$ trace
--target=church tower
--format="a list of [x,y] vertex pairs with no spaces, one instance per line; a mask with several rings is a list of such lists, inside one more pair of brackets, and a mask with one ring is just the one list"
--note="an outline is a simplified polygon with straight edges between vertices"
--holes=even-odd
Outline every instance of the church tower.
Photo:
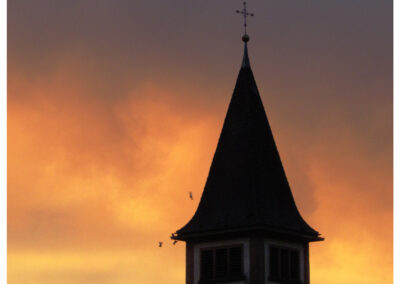
[[[273,284],[277,283],[310,284],[309,267],[309,242],[324,240],[318,232],[309,226],[301,216],[295,204],[257,87],[250,65],[247,46],[249,38],[246,32],[242,38],[244,42],[244,52],[241,66],[216,150],[202,196],[196,212],[190,221],[173,235],[172,239],[186,241],[186,284],[211,284],[224,283]],[[249,15],[245,8],[240,13]]]

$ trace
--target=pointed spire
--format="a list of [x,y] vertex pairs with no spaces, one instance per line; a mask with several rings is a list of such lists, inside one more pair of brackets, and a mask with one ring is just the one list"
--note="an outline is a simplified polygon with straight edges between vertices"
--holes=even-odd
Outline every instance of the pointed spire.
[[250,63],[249,59],[247,46],[247,42],[245,40],[244,46],[244,50],[242,62],[241,68],[250,68]]
[[184,227],[177,231],[175,239],[184,240],[203,235],[222,234],[234,231],[251,231],[258,230],[302,238],[311,241],[319,240],[319,233],[309,226],[301,216],[297,208],[290,188],[256,84],[250,65],[247,48],[247,42],[245,40],[243,59],[231,100],[201,199],[197,210],[192,218]]

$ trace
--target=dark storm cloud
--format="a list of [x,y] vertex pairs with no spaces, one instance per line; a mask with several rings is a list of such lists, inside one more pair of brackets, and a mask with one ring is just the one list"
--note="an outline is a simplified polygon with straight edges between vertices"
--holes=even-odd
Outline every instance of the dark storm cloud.
[[[207,100],[227,100],[227,94],[231,93],[240,60],[241,48],[242,19],[234,11],[241,6],[241,1],[78,1],[10,1],[8,14],[9,36],[9,71],[16,69],[28,76],[37,76],[62,68],[60,61],[79,56],[80,68],[108,83],[103,85],[102,97],[109,97],[115,87],[114,97],[126,94],[128,86],[149,78],[163,82],[180,85],[183,78],[191,86],[196,85],[208,91],[200,95]],[[251,60],[258,84],[266,105],[277,96],[286,101],[301,99],[305,105],[311,102],[322,111],[333,103],[347,105],[351,110],[363,100],[391,102],[392,46],[392,1],[346,1],[249,1],[248,8],[256,14],[249,22]],[[378,93],[373,88],[378,85],[385,86],[385,90]],[[97,85],[98,81],[89,81],[88,84]]]

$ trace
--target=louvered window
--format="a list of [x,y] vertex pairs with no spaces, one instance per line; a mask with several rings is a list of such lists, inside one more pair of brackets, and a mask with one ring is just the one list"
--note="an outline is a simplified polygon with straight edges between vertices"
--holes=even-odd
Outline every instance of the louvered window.
[[201,251],[201,274],[203,279],[211,279],[214,277],[213,274],[214,267],[213,258],[213,250],[205,250]]
[[239,281],[245,279],[243,271],[243,246],[233,246],[231,247],[225,247],[209,248],[201,250],[200,257],[200,283],[213,283],[216,281]]
[[269,280],[273,282],[295,284],[303,283],[300,280],[300,255],[298,250],[290,248],[274,246],[270,246],[269,253]]
[[215,274],[216,278],[220,278],[225,277],[228,275],[228,249],[226,248],[222,248],[220,249],[216,249],[215,252]]

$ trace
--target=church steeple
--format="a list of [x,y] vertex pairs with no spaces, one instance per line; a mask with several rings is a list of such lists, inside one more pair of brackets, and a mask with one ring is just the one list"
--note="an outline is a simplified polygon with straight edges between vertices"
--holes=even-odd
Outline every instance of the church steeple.
[[[242,62],[209,173],[199,205],[192,219],[172,236],[172,239],[185,241],[187,245],[186,250],[186,284],[193,284],[230,282],[259,284],[272,283],[298,283],[309,284],[309,242],[323,240],[316,231],[307,224],[301,216],[297,208],[284,170],[252,71],[248,53],[248,37],[246,30],[243,36],[244,50]],[[246,18],[249,14],[244,3],[244,9],[238,12],[244,15],[246,29]]]

